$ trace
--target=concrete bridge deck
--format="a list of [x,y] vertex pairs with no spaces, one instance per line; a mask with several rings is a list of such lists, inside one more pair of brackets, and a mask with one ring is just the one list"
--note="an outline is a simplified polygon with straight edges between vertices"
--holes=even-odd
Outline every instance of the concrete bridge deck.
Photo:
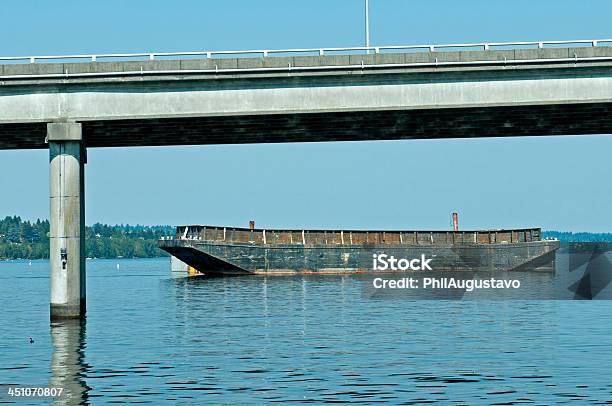
[[609,113],[612,99],[612,46],[583,47],[447,52],[413,52],[337,55],[123,61],[117,62],[20,63],[0,64],[0,149],[45,148],[46,123],[72,121],[82,123],[84,141],[87,147],[355,140],[577,134],[612,133],[612,120]]

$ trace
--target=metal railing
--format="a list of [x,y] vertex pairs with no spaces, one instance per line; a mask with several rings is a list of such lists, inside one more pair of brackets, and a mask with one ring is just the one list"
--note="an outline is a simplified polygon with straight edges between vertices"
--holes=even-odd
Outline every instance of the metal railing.
[[534,48],[539,49],[553,47],[561,45],[575,45],[585,47],[595,47],[605,44],[612,45],[612,39],[590,39],[588,40],[536,41],[520,42],[495,42],[451,44],[417,45],[383,46],[356,47],[316,48],[282,49],[270,50],[206,51],[174,52],[152,52],[130,53],[97,54],[57,55],[19,56],[0,57],[0,64],[13,62],[34,63],[45,61],[70,60],[84,60],[92,62],[104,60],[120,61],[139,60],[143,59],[154,60],[160,59],[165,60],[180,57],[195,57],[208,58],[232,56],[237,57],[257,57],[311,55],[337,55],[344,52],[358,52],[379,54],[390,51],[409,52],[419,51],[436,52],[452,50],[480,50],[513,49],[520,47],[529,49]]

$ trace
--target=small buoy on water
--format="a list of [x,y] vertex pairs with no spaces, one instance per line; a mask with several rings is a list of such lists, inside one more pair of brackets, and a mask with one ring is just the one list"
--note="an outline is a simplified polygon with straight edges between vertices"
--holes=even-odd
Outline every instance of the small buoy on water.
[[29,264],[27,265],[31,266],[32,265],[32,261],[29,261]]
[[116,264],[116,269],[119,269],[120,267],[119,263]]
[[30,344],[34,343],[34,341],[30,336],[29,340]]

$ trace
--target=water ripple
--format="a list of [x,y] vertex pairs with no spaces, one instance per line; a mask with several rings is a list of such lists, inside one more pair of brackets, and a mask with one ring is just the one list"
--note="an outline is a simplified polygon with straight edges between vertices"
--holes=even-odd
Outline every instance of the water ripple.
[[[119,273],[115,261],[93,261],[88,264],[88,323],[58,323],[48,327],[48,263],[34,260],[31,268],[17,261],[0,264],[0,316],[3,322],[0,332],[0,371],[5,383],[34,384],[62,383],[84,404],[113,403],[258,404],[269,403],[452,404],[548,404],[573,403],[604,404],[612,399],[612,389],[607,368],[612,364],[612,340],[605,322],[612,309],[608,302],[498,301],[487,302],[380,300],[363,299],[360,279],[346,276],[169,280],[167,260],[122,260]],[[34,337],[35,344],[26,343],[25,338]]]

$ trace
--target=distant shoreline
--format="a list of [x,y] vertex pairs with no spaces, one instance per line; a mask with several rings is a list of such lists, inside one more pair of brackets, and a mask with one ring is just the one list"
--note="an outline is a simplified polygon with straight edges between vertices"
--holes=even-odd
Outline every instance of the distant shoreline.
[[[153,258],[168,257],[167,253],[157,248],[157,241],[163,236],[173,236],[175,232],[175,227],[167,225],[152,226],[132,225],[108,225],[97,223],[86,227],[86,257],[98,259],[110,259]],[[17,216],[8,216],[0,220],[0,260],[26,260],[49,259],[49,220],[39,220],[33,221],[23,220]],[[563,242],[612,242],[612,233],[567,232],[561,231],[542,231],[542,238],[556,238]]]
[[[170,225],[154,226],[130,225],[108,225],[97,223],[91,226],[87,226],[85,230],[85,254],[87,258],[107,259],[130,258],[148,258],[165,257],[169,255],[156,247],[160,237],[174,235],[176,229]],[[39,220],[33,221],[23,220],[17,216],[8,216],[0,220],[0,260],[25,259],[23,260],[44,259],[49,259],[49,220]]]
[[[169,256],[158,256],[160,257],[155,257],[139,258],[135,257],[129,258],[88,258],[86,262],[93,261],[105,261],[128,260],[143,260],[164,259],[168,259]],[[38,261],[42,261],[46,262],[50,259],[48,258],[0,258],[0,263],[9,262],[23,262]]]

